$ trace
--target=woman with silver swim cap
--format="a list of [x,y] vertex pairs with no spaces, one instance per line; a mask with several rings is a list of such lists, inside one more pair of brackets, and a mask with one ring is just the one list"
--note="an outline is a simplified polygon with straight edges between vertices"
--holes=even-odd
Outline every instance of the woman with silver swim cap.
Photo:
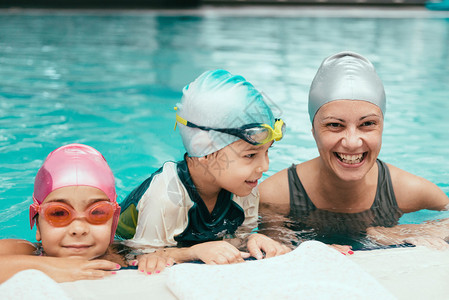
[[[402,233],[388,240],[382,240],[387,237],[380,232],[391,235],[397,231],[381,228],[396,226],[401,214],[424,209],[441,210],[448,209],[449,197],[433,183],[379,160],[378,156],[381,149],[386,100],[383,84],[370,61],[357,53],[346,51],[330,56],[324,60],[318,70],[310,88],[308,109],[312,127],[312,131],[319,153],[318,157],[280,171],[263,182],[260,187],[261,202],[270,206],[300,222],[302,227],[311,228],[327,243],[357,245],[355,241],[367,235],[383,243],[394,244],[406,242],[417,244],[430,242],[439,247],[449,247],[444,240],[446,233],[431,235],[425,242],[423,237]],[[342,235],[342,240],[331,239]]]

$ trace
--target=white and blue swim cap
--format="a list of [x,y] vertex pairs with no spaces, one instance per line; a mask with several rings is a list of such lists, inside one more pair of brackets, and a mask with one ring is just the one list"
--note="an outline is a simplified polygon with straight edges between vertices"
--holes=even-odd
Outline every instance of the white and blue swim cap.
[[377,74],[374,67],[370,61],[359,54],[348,51],[344,51],[331,56],[324,60],[318,70],[312,82],[310,89],[308,106],[309,116],[312,123],[315,116],[320,107],[329,102],[337,100],[358,100],[367,101],[378,106],[384,115],[386,111],[386,100],[383,83]]
[[[178,108],[177,113],[180,117],[190,122],[200,126],[215,128],[239,128],[245,125],[256,123],[266,124],[274,127],[275,120],[271,110],[264,100],[263,94],[257,90],[254,86],[241,76],[233,75],[227,71],[223,70],[204,71],[195,81],[184,87],[181,103],[176,105]],[[184,146],[189,156],[194,157],[202,157],[217,151],[238,140],[239,137],[225,133],[213,130],[202,130],[198,128],[189,127],[179,123],[179,128]]]

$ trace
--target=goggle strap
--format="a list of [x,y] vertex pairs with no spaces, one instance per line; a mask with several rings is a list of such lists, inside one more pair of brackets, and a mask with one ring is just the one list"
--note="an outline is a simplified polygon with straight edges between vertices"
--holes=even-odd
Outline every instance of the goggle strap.
[[[176,131],[178,120],[178,116],[176,112],[176,118],[174,127],[174,131]],[[175,105],[174,110],[177,111],[178,109],[177,105],[176,107]]]

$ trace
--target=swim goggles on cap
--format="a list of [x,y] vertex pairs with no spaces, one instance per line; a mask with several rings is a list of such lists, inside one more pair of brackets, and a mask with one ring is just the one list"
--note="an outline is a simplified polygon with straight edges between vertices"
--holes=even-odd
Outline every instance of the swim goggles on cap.
[[178,122],[188,127],[201,129],[202,130],[208,131],[212,130],[232,135],[240,138],[249,143],[253,145],[262,145],[267,143],[273,140],[277,141],[281,140],[285,131],[286,125],[282,119],[275,119],[274,130],[270,125],[266,124],[258,123],[254,123],[245,125],[239,128],[214,128],[203,126],[197,125],[188,121],[176,114],[176,118],[175,129]]
[[72,207],[65,203],[57,202],[51,202],[40,205],[36,203],[34,203],[36,211],[51,225],[55,227],[63,227],[68,225],[75,219],[79,217],[85,217],[90,224],[97,225],[106,223],[112,217],[119,206],[116,202],[102,201],[94,203],[88,207],[86,209],[83,213],[76,212]]

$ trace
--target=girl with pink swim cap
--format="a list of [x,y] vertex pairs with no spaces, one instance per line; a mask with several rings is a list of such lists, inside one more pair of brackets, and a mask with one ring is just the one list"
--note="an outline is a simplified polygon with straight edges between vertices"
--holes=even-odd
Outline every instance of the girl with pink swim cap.
[[[40,270],[58,282],[71,281],[85,279],[97,279],[112,274],[122,266],[126,265],[122,257],[115,253],[111,245],[113,241],[120,212],[120,208],[116,201],[115,180],[113,174],[106,161],[100,152],[89,146],[78,144],[70,144],[59,148],[50,153],[36,175],[34,189],[33,202],[30,206],[30,224],[32,229],[36,222],[36,239],[39,243],[34,244],[24,240],[8,239],[0,240],[0,263],[3,267],[3,271],[0,275],[0,282],[5,281],[19,271],[30,269]],[[167,264],[166,259],[161,259],[163,264]]]

